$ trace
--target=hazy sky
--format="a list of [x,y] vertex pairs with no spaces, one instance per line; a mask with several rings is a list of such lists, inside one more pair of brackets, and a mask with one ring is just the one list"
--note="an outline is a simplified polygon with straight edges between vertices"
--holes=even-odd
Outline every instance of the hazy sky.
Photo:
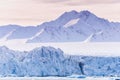
[[82,10],[88,10],[92,12],[98,16],[104,18],[109,19],[111,21],[119,21],[120,23],[120,0],[0,0],[0,25],[11,24],[28,25],[34,25],[41,24],[43,22],[53,20],[60,16],[60,15],[66,11],[76,10],[80,12]]

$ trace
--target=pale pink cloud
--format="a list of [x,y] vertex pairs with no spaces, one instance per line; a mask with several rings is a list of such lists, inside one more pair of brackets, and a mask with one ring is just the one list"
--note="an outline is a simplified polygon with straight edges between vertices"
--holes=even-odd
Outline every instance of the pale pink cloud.
[[56,3],[60,3],[64,2],[64,3],[76,5],[81,4],[100,4],[113,3],[120,3],[120,0],[32,0],[30,1],[37,2],[41,2],[39,3],[43,2],[47,3],[45,2],[50,3],[54,3],[52,4]]
[[120,3],[120,0],[79,0],[73,1],[75,0],[70,0],[70,1],[66,3],[69,5],[74,5],[74,6],[78,5],[76,6],[81,5],[87,5],[94,4],[92,5],[97,4],[107,4]]
[[32,0],[30,1],[37,2],[41,2],[39,3],[44,2],[47,3],[45,2],[50,3],[56,3],[70,1],[68,0]]
[[0,25],[5,24],[11,24],[9,23],[24,25],[37,25],[43,22],[44,22],[56,19],[59,16],[66,11],[76,10],[79,11],[84,10],[88,10],[94,13],[98,16],[114,21],[120,21],[120,8],[119,10],[120,4],[120,0],[0,0]]

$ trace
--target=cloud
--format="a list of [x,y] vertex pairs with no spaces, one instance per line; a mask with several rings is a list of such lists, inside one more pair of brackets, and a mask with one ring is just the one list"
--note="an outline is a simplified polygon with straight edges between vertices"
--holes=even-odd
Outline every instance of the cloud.
[[39,3],[43,3],[41,2],[46,3],[54,3],[52,4],[56,3],[59,3],[68,1],[70,0],[31,0],[31,1]]
[[105,4],[116,3],[120,3],[120,0],[83,0],[79,1],[81,0],[77,1],[72,0],[68,2],[65,4],[70,5],[74,5],[72,6],[79,5],[85,5],[98,4]]
[[0,20],[7,21],[40,21],[40,19],[34,18],[0,18]]
[[74,5],[72,6],[79,5],[84,5],[97,4],[103,4],[116,3],[120,3],[120,0],[32,0],[33,2],[42,3],[40,2],[47,3],[52,3],[53,4],[58,3],[62,3],[63,5],[67,4],[65,5]]
[[52,2],[50,3],[55,2],[65,2],[70,0],[44,0],[44,2]]
[[[56,19],[58,16],[67,11],[75,10],[79,11],[84,10],[88,10],[92,12],[101,17],[103,17],[107,19],[111,19],[113,21],[120,21],[120,16],[119,18],[120,10],[119,11],[120,4],[120,0],[0,0],[0,25],[3,24],[13,23],[27,25],[31,25],[38,24],[42,22],[50,21]],[[114,4],[114,3],[118,3],[119,4]]]

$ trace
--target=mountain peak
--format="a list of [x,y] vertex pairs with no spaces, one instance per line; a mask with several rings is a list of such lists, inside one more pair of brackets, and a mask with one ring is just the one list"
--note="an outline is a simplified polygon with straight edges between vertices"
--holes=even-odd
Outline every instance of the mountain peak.
[[69,12],[66,12],[62,15],[67,15],[72,14],[70,15],[77,14],[78,14],[78,12],[74,10],[73,10]]
[[87,15],[91,15],[92,14],[93,16],[93,13],[89,12],[91,11],[85,10],[78,12],[75,10],[71,10],[73,11],[65,12],[64,11],[63,15],[76,15],[80,14]]
[[87,10],[83,10],[85,11],[81,11],[79,14],[79,16],[81,19],[86,21],[88,19],[92,18],[96,18],[98,17],[89,11]]
[[77,11],[73,10],[69,12],[65,12],[57,19],[68,19],[73,18],[77,18],[79,14]]
[[88,15],[93,14],[91,12],[87,10],[84,10],[80,12],[81,14]]
[[70,13],[77,14],[79,13],[75,10],[73,10],[69,12],[66,13]]
[[78,12],[74,10],[71,10],[73,11],[63,13],[63,14],[57,19],[61,21],[58,22],[62,21],[66,22],[65,21],[67,22],[71,20],[71,19],[75,19],[80,18],[84,20],[86,20],[90,17],[98,17],[89,11],[88,10],[84,10],[80,12]]

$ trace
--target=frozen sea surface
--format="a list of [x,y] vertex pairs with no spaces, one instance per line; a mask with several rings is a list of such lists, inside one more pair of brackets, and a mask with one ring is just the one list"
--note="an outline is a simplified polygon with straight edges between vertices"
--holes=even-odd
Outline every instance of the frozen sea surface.
[[2,77],[4,78],[0,78],[0,80],[119,80],[120,78],[116,78],[112,77],[113,78],[109,77],[94,77],[80,78],[73,78],[59,77]]

